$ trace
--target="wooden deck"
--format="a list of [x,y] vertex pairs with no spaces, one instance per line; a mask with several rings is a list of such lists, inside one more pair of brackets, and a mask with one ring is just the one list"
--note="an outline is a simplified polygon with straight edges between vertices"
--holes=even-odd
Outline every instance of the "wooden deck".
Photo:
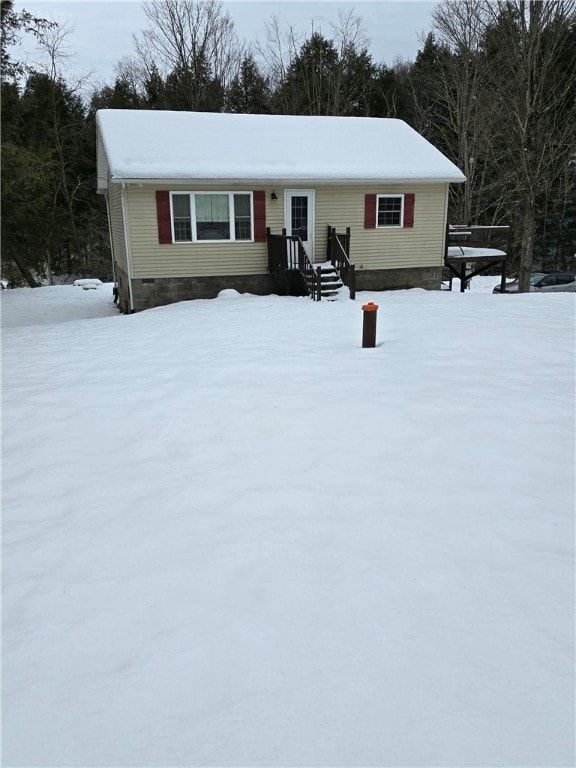
[[511,228],[507,225],[490,226],[472,225],[449,225],[446,230],[444,263],[449,273],[449,289],[452,290],[452,280],[454,276],[460,279],[460,292],[464,292],[469,283],[470,279],[495,267],[499,267],[501,274],[501,288],[503,292],[506,282],[507,260],[511,251]]

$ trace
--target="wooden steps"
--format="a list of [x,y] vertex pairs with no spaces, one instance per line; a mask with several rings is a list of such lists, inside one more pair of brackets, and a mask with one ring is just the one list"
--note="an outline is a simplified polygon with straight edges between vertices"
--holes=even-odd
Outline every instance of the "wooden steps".
[[321,268],[321,295],[323,299],[335,301],[338,297],[338,292],[343,286],[339,273],[332,265],[329,261],[313,265]]

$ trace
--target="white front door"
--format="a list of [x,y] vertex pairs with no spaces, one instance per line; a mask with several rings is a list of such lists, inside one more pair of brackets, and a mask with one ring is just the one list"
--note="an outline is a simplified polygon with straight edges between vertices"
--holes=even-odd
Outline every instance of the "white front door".
[[314,263],[314,212],[315,190],[290,189],[284,190],[285,224],[286,231],[288,235],[297,235],[301,238],[310,261]]

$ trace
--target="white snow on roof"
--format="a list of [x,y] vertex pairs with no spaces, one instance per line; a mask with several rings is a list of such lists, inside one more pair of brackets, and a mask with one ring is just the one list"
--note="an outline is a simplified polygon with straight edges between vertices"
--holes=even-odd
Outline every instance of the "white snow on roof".
[[338,183],[388,180],[398,182],[462,182],[465,178],[459,169],[423,137],[401,120],[381,118],[284,116],[135,110],[101,110],[96,114],[100,145],[98,175],[100,188],[105,188],[108,170],[113,181],[130,180],[176,180],[183,179],[225,181],[253,180],[257,181],[304,180]]

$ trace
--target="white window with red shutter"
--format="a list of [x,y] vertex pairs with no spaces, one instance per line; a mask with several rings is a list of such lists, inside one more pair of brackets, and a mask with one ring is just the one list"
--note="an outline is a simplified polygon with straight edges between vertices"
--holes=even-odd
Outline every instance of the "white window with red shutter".
[[228,241],[253,240],[252,207],[252,194],[248,192],[205,192],[181,193],[171,193],[172,229],[174,242],[219,241],[223,240]]
[[369,194],[365,195],[365,221],[364,225],[366,229],[412,228],[414,224],[415,198],[414,193],[394,194]]
[[404,199],[404,195],[377,195],[376,228],[391,227],[403,227]]
[[266,216],[264,191],[244,192],[180,192],[156,191],[156,198],[158,223],[159,243],[164,244],[226,241],[231,242],[266,242]]

